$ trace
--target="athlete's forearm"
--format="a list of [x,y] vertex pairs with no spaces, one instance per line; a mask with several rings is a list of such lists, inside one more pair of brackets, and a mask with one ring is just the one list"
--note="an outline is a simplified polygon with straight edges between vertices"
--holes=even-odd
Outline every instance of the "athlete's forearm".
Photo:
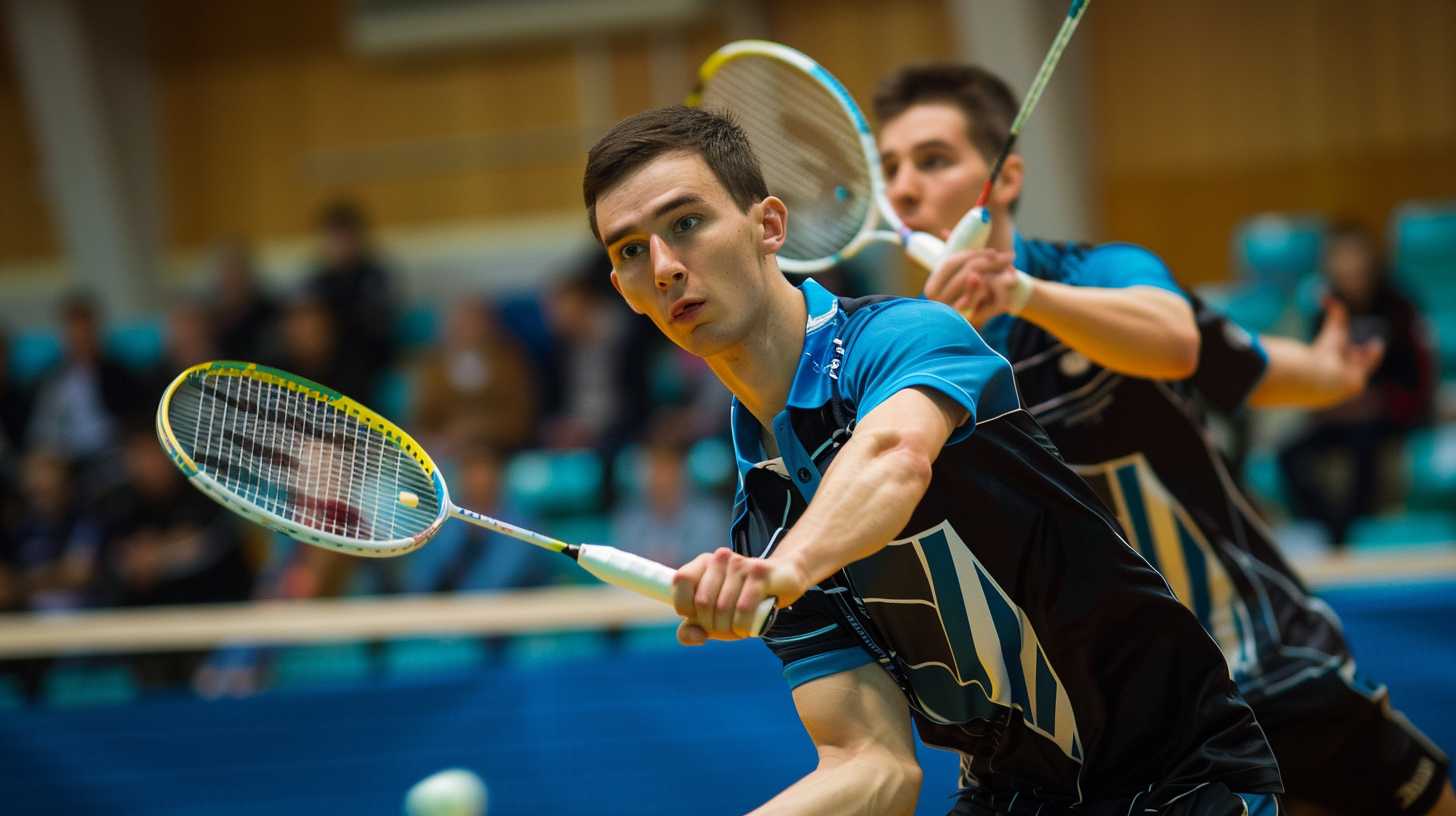
[[857,432],[824,474],[813,501],[769,558],[792,561],[810,587],[846,566],[881,550],[905,525],[929,485],[932,460],[905,444],[904,434],[890,430]]
[[1260,335],[1260,343],[1268,355],[1268,363],[1264,377],[1249,397],[1249,405],[1260,408],[1291,407],[1314,409],[1328,407],[1344,400],[1348,395],[1342,372],[1312,346],[1297,340],[1276,336]]
[[812,501],[769,558],[788,561],[810,587],[847,565],[879,551],[903,529],[930,484],[933,463],[947,439],[965,417],[967,411],[940,393],[910,388],[893,395],[867,414],[823,476]]
[[1151,379],[1184,379],[1196,370],[1199,351],[1199,335],[1192,308],[1183,297],[1149,285],[1120,288],[1083,287],[1037,279],[1030,297],[1018,316],[1041,327],[1095,363],[1116,372]]
[[914,813],[922,774],[919,767],[885,753],[822,760],[817,768],[755,811],[751,816],[786,816],[830,814],[877,816],[891,816]]

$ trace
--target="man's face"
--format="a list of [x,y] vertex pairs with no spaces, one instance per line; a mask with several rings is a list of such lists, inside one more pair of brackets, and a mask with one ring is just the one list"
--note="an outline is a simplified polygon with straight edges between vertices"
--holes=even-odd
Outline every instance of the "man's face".
[[599,197],[595,206],[599,230],[613,265],[612,282],[633,311],[646,315],[670,340],[699,357],[709,357],[738,347],[752,329],[766,283],[762,215],[766,202],[758,202],[744,214],[699,154],[682,152],[663,155],[640,168]]
[[988,162],[970,142],[965,115],[949,103],[924,103],[912,106],[882,126],[878,137],[882,166],[891,205],[907,227],[946,238],[963,216],[973,208],[990,171]]

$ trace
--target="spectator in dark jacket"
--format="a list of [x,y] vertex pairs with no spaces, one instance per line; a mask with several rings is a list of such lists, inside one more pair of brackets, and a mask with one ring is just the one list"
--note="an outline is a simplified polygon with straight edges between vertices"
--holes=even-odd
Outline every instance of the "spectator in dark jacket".
[[[333,320],[336,346],[347,346],[372,378],[394,360],[395,349],[394,336],[395,311],[391,275],[377,257],[370,240],[368,223],[362,211],[353,202],[341,201],[326,207],[320,219],[321,258],[307,285],[308,294],[327,309]],[[371,394],[365,393],[359,396],[367,400]]]
[[219,352],[225,358],[256,362],[264,352],[278,316],[278,306],[258,283],[252,250],[244,243],[238,241],[225,244],[218,249],[214,263],[214,303],[216,338]]
[[[1428,330],[1415,306],[1390,280],[1373,237],[1359,225],[1343,224],[1333,227],[1327,239],[1324,268],[1330,298],[1344,309],[1322,311],[1315,321],[1315,333],[1327,319],[1349,319],[1351,340],[1379,339],[1384,345],[1384,356],[1362,395],[1312,417],[1306,430],[1280,453],[1280,461],[1296,515],[1315,519],[1324,526],[1332,543],[1342,545],[1353,521],[1374,511],[1378,497],[1379,453],[1389,445],[1400,442],[1411,429],[1429,420],[1433,408],[1435,388],[1433,357]],[[1351,479],[1343,490],[1336,490],[1326,480],[1331,459],[1347,461]]]

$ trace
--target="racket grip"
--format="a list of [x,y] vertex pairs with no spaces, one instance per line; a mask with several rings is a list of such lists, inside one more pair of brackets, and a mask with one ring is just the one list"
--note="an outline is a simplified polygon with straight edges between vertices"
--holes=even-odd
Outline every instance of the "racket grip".
[[[673,602],[672,584],[675,570],[652,560],[610,546],[583,544],[578,547],[577,563],[582,568],[605,582],[624,588],[671,606]],[[761,602],[756,612],[751,635],[757,637],[771,624],[776,614],[776,599],[768,598]]]
[[983,207],[976,207],[966,214],[952,231],[945,244],[944,255],[968,249],[978,249],[985,246],[989,238],[991,223],[989,212]]
[[934,236],[923,232],[911,232],[902,234],[906,254],[927,271],[934,271],[947,252],[945,244]]

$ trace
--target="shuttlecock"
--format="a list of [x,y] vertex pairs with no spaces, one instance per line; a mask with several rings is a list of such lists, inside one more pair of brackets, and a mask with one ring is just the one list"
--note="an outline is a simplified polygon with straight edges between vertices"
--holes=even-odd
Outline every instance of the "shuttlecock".
[[487,790],[483,781],[474,773],[465,769],[456,768],[437,772],[416,783],[406,794],[404,808],[406,816],[485,816],[487,801]]

